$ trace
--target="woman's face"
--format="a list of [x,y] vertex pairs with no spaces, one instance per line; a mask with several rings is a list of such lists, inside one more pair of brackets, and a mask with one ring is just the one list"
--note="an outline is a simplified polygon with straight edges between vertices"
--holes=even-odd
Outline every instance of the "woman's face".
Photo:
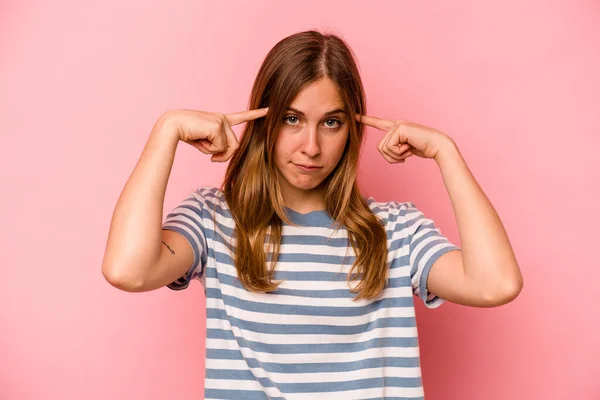
[[283,124],[278,134],[275,145],[275,162],[281,176],[280,184],[285,198],[301,199],[307,194],[312,194],[334,169],[340,160],[344,150],[348,136],[348,117],[344,111],[344,105],[337,88],[331,80],[324,78],[310,84],[300,91],[291,103],[284,116]]

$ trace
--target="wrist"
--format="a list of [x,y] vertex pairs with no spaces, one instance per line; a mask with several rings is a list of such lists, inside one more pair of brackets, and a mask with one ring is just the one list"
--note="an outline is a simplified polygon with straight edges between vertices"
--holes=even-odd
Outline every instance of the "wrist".
[[453,157],[459,154],[459,149],[455,142],[447,135],[442,142],[434,159],[438,164],[448,158]]
[[179,127],[177,117],[174,111],[167,111],[160,116],[156,122],[152,132],[153,135],[161,137],[171,141],[179,141]]

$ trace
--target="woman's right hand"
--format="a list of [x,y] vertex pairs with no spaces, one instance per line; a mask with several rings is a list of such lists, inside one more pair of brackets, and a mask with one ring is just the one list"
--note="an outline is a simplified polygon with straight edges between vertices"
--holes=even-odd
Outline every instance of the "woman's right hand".
[[218,162],[224,162],[230,159],[233,154],[239,147],[239,143],[237,138],[231,127],[238,124],[263,117],[267,114],[268,108],[262,108],[227,114],[193,110],[173,110],[167,112],[169,121],[173,123],[179,139],[191,145],[206,154],[212,154],[211,161]]

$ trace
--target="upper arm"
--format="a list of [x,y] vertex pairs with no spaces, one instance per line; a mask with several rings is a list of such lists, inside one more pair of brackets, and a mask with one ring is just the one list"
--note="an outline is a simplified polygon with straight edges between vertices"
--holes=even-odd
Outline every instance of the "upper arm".
[[428,291],[445,300],[458,304],[472,306],[478,305],[480,296],[476,294],[474,288],[470,287],[465,278],[463,263],[463,254],[462,250],[457,250],[448,252],[439,257],[434,263],[431,268],[427,280],[427,287]]
[[406,209],[406,223],[408,227],[411,271],[414,288],[427,307],[432,308],[439,306],[443,301],[447,301],[466,306],[487,307],[496,305],[493,299],[489,299],[480,286],[468,278],[465,274],[462,249],[450,242],[433,221],[427,217],[411,202]]
[[410,269],[410,276],[414,294],[418,296],[428,308],[438,307],[445,300],[452,300],[443,296],[448,291],[437,292],[433,291],[429,282],[432,269],[442,258],[456,257],[456,253],[462,254],[460,247],[452,243],[441,231],[432,220],[426,217],[412,202],[401,203],[395,230],[403,240],[403,244],[407,250],[408,262]]
[[211,218],[207,205],[205,195],[211,191],[200,188],[185,199],[166,216],[162,226],[162,236],[163,240],[160,261],[144,286],[155,288],[166,286],[171,289],[176,290],[186,289],[193,279],[203,277],[204,269],[208,259],[208,253],[207,234],[211,228],[206,228],[207,220]]
[[480,283],[471,279],[465,273],[462,250],[448,252],[437,259],[431,268],[427,282],[428,290],[438,296],[444,299],[457,304],[476,307],[493,307],[501,305],[511,301],[513,297],[509,292],[499,292],[495,295]]
[[161,250],[160,256],[156,263],[152,265],[140,287],[134,290],[140,292],[154,290],[168,285],[185,276],[191,270],[194,259],[194,252],[189,242],[182,234],[172,230],[168,230],[162,229]]
[[118,288],[132,292],[141,292],[153,290],[166,286],[175,290],[185,289],[191,280],[202,276],[207,260],[207,248],[205,222],[205,203],[204,196],[205,190],[199,189],[188,196],[177,205],[166,217],[162,225],[161,234],[160,253],[157,259],[142,276],[126,281],[122,279],[113,281]]

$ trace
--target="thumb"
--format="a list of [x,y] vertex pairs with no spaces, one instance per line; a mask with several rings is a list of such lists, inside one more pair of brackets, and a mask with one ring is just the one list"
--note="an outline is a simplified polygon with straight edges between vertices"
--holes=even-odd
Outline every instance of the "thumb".
[[209,140],[205,139],[198,139],[200,140],[191,141],[190,144],[194,147],[200,151],[205,154],[212,154],[215,152],[211,150],[210,149],[211,143]]

